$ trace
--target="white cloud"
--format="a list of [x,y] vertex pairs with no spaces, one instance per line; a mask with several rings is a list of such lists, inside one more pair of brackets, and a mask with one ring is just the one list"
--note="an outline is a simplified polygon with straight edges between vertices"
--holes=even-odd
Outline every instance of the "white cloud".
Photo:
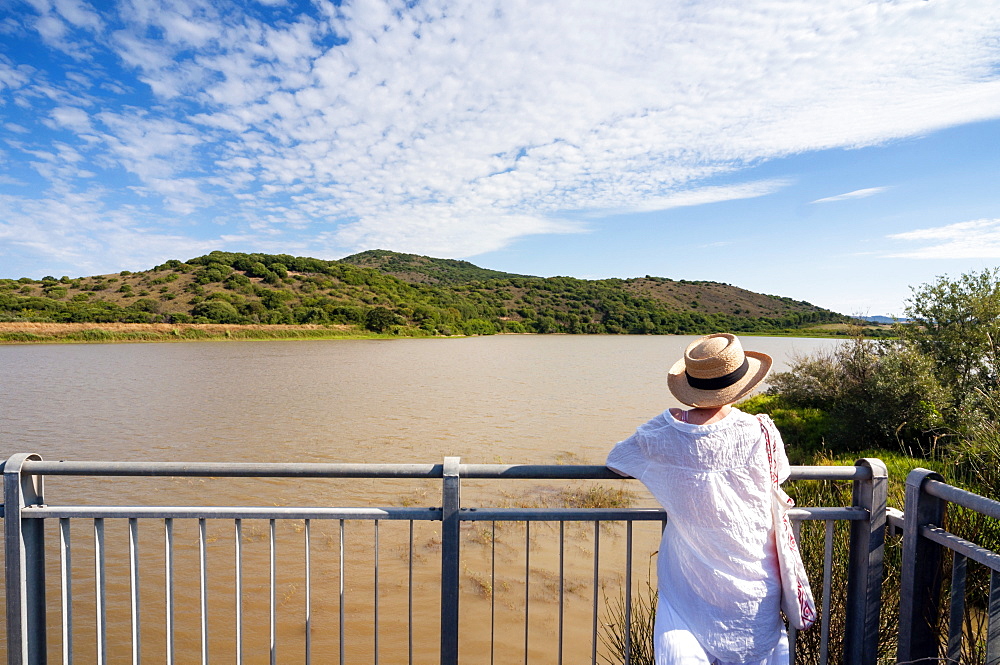
[[679,207],[695,206],[727,201],[760,197],[776,192],[790,184],[789,180],[777,179],[735,185],[703,187],[674,193],[667,196],[646,199],[631,208],[628,212],[642,212],[662,210]]
[[125,267],[143,269],[162,262],[165,257],[194,257],[219,247],[218,239],[195,240],[176,233],[167,233],[157,230],[155,216],[140,208],[109,209],[103,202],[105,192],[96,189],[84,192],[59,191],[57,196],[43,199],[30,199],[0,194],[0,206],[5,212],[0,224],[0,254],[18,258],[21,263],[25,257],[34,258],[37,263],[65,266],[63,272],[71,273],[71,267],[78,267],[78,274],[97,274],[121,269]]
[[74,26],[93,30],[97,30],[101,28],[102,22],[98,14],[78,0],[54,0],[55,8],[59,15]]
[[833,202],[870,197],[888,190],[890,187],[875,187],[856,190],[842,194],[818,199],[811,202],[812,204],[819,203]]
[[931,259],[989,259],[1000,258],[1000,219],[981,219],[895,234],[887,237],[897,240],[931,243],[921,248],[892,253],[886,256],[894,258]]
[[[87,156],[89,170],[125,183],[143,197],[162,196],[169,210],[217,216],[235,238],[253,221],[255,237],[288,232],[288,242],[298,242],[302,228],[347,251],[376,246],[461,257],[498,248],[526,234],[580,231],[565,219],[585,211],[647,211],[768,195],[788,184],[778,179],[716,187],[710,178],[725,173],[729,182],[747,165],[807,151],[869,145],[999,116],[1000,4],[990,0],[956,3],[864,0],[680,3],[641,0],[624,4],[428,0],[411,6],[375,1],[315,4],[311,14],[266,0],[246,11],[241,3],[135,0],[98,16],[77,0],[60,0],[41,9],[35,27],[49,43],[105,55],[105,67],[118,66],[123,88],[99,100],[102,112],[87,119],[81,113],[93,103],[49,76],[32,83],[17,66],[0,64],[0,86],[31,88],[21,98],[39,117],[78,134],[77,153]],[[875,195],[887,188],[874,187],[816,200],[814,204]],[[209,208],[223,201],[233,208],[224,216]],[[53,183],[64,177],[46,161]]]
[[4,88],[13,89],[20,88],[30,81],[31,76],[29,67],[25,66],[12,66],[4,62],[2,56],[0,56],[0,92],[3,92]]
[[55,125],[73,130],[79,133],[86,133],[92,131],[89,115],[85,110],[75,107],[61,107],[53,108],[51,115]]

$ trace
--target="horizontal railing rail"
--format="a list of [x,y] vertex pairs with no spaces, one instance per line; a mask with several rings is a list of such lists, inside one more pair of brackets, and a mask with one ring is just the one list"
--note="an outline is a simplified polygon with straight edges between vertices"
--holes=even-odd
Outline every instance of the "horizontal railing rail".
[[[244,625],[249,522],[266,521],[268,533],[258,535],[267,545],[268,640],[271,662],[278,662],[279,606],[277,583],[282,560],[277,551],[302,550],[304,558],[304,659],[311,662],[316,548],[310,543],[319,524],[333,524],[335,533],[324,535],[339,553],[335,566],[339,619],[337,647],[341,663],[345,662],[346,577],[359,552],[372,564],[373,606],[371,659],[379,661],[381,626],[387,614],[379,606],[381,577],[388,564],[380,555],[380,522],[409,523],[408,533],[399,544],[408,579],[398,583],[407,589],[406,624],[409,662],[413,663],[414,617],[429,600],[414,598],[415,561],[426,555],[415,552],[414,524],[434,523],[435,531],[424,550],[437,558],[439,662],[458,663],[463,576],[489,589],[490,661],[496,642],[498,531],[519,523],[524,534],[523,623],[523,659],[528,662],[535,589],[552,585],[558,597],[558,662],[562,662],[568,587],[566,568],[573,564],[566,555],[566,530],[574,523],[593,523],[593,535],[577,547],[590,555],[590,661],[597,663],[600,594],[609,568],[623,573],[625,662],[630,661],[633,612],[633,560],[647,555],[633,550],[634,530],[647,523],[664,523],[670,517],[660,508],[577,508],[534,506],[467,506],[461,502],[462,480],[622,481],[621,476],[601,465],[462,464],[458,458],[446,458],[443,464],[355,464],[44,461],[36,455],[18,454],[3,465],[8,663],[47,663],[49,643],[58,645],[64,663],[72,663],[80,613],[74,618],[74,577],[79,576],[80,549],[94,558],[94,598],[88,601],[87,621],[93,622],[97,663],[107,662],[109,628],[105,596],[110,583],[129,587],[132,663],[140,662],[143,628],[139,603],[147,588],[139,571],[147,549],[139,547],[140,526],[158,519],[162,533],[163,598],[164,633],[168,664],[173,662],[178,607],[174,587],[183,578],[197,580],[197,608],[202,662],[209,662],[210,602],[209,551],[213,536],[208,527],[222,520],[232,521],[233,563],[236,662],[242,662],[243,643],[253,628]],[[441,481],[441,505],[426,507],[222,506],[93,505],[61,504],[44,495],[45,476],[110,477],[432,479]],[[829,642],[830,582],[833,566],[833,524],[846,521],[850,530],[844,646],[844,662],[875,665],[877,648],[886,497],[886,471],[879,460],[866,459],[853,466],[792,467],[791,480],[852,481],[852,506],[800,506],[791,511],[792,520],[825,522],[822,641],[824,663]],[[47,601],[45,523],[58,524],[59,604],[50,608]],[[109,529],[119,520],[128,525],[127,580],[111,579]],[[189,522],[197,525],[197,562],[191,570],[179,571],[176,529]],[[606,529],[615,524],[624,530],[624,567],[604,561],[611,551]],[[559,562],[553,582],[537,582],[532,557]],[[493,560],[488,577],[469,570],[472,560],[462,558],[463,549],[470,554],[483,551]],[[372,524],[375,531],[352,542],[354,553],[345,545],[345,523]],[[558,546],[539,544],[540,522],[558,525]],[[304,538],[304,544],[289,545],[277,535],[283,523]],[[72,526],[85,521],[94,536],[80,544]],[[48,631],[50,615],[61,616],[61,640]],[[486,533],[469,531],[491,524]]]
[[[443,478],[444,464],[369,464],[347,463],[234,463],[65,461],[49,461],[26,459],[20,466],[22,473],[30,475],[45,476],[199,477],[342,478]],[[503,478],[514,479],[622,479],[621,475],[602,465],[545,465],[463,464],[459,463],[457,471],[462,478],[471,479]],[[872,469],[866,466],[793,466],[788,480],[872,480]]]

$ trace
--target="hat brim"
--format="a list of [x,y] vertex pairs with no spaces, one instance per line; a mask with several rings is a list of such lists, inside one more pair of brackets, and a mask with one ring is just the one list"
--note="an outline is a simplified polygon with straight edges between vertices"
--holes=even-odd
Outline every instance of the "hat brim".
[[734,384],[718,390],[703,390],[694,388],[689,385],[685,372],[685,362],[683,358],[676,362],[669,370],[667,380],[669,390],[681,403],[698,408],[718,407],[734,403],[748,396],[768,374],[772,365],[772,358],[762,352],[744,351],[749,367],[746,375]]

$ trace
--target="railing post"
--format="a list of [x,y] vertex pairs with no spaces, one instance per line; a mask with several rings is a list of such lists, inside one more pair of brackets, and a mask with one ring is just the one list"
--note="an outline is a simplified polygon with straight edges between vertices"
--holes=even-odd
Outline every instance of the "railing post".
[[900,592],[900,611],[897,662],[937,662],[939,646],[938,642],[937,617],[942,578],[941,565],[942,556],[940,547],[922,536],[921,528],[929,524],[942,526],[945,510],[945,502],[923,492],[923,484],[927,479],[942,480],[940,475],[927,469],[917,468],[910,472],[906,480],[906,490]]
[[9,665],[32,665],[46,663],[45,571],[44,566],[43,519],[22,519],[22,508],[43,503],[43,480],[41,476],[32,476],[22,473],[22,465],[27,460],[42,460],[39,455],[20,453],[9,458],[3,467],[4,489],[4,526],[6,573],[7,645]]
[[442,665],[457,665],[458,661],[459,598],[460,569],[460,515],[461,505],[460,492],[459,457],[445,457],[443,468],[442,505],[441,615],[441,646],[440,661]]
[[844,662],[861,665],[875,665],[878,658],[878,649],[882,582],[883,577],[888,475],[886,467],[879,459],[865,458],[857,461],[855,465],[871,469],[871,479],[854,481],[853,494],[853,505],[866,509],[870,515],[867,521],[858,520],[850,523],[850,547],[848,567],[847,610],[844,643]]

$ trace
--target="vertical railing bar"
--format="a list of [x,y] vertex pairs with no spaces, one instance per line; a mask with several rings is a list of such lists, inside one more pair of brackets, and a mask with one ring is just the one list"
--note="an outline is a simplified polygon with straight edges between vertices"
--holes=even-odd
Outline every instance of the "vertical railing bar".
[[234,550],[235,568],[235,595],[236,623],[235,627],[236,635],[236,665],[242,665],[243,647],[243,604],[242,600],[243,590],[243,564],[242,541],[242,518],[235,518],[234,525],[235,546]]
[[174,661],[174,594],[173,555],[173,518],[164,518],[164,551],[165,599],[165,635],[166,665],[173,665]]
[[822,608],[822,617],[820,651],[820,663],[828,663],[829,640],[831,619],[830,614],[832,587],[832,568],[835,522],[831,520],[825,520],[824,563],[822,590],[823,595]]
[[599,555],[600,545],[600,521],[594,521],[595,530],[594,535],[594,558],[593,591],[592,630],[592,638],[591,661],[592,665],[596,665],[597,661],[597,640],[598,618]]
[[409,519],[408,569],[408,661],[409,665],[413,665],[413,561],[414,521]]
[[844,609],[844,625],[842,661],[858,665],[878,665],[882,607],[881,601],[885,562],[885,539],[887,524],[887,504],[888,472],[884,463],[875,458],[862,458],[855,461],[856,468],[867,469],[871,477],[856,479],[852,485],[852,505],[868,512],[868,520],[852,520],[848,526],[849,540],[847,567],[847,591]]
[[207,596],[208,592],[207,575],[207,523],[205,518],[199,518],[199,533],[200,597],[201,627],[201,652],[203,665],[208,665],[209,661],[208,636],[208,609]]
[[7,661],[12,664],[47,663],[45,558],[44,539],[45,534],[44,521],[25,519],[24,510],[31,506],[44,504],[44,477],[24,473],[23,464],[28,461],[41,459],[40,455],[20,453],[12,456],[0,465],[3,473],[3,521],[5,561],[5,588]]
[[963,620],[965,605],[967,558],[958,552],[953,552],[952,578],[949,608],[949,624],[948,641],[946,655],[946,662],[958,664],[960,658],[963,633]]
[[131,593],[131,619],[132,641],[132,659],[133,665],[139,665],[141,657],[140,630],[140,609],[138,531],[138,519],[133,517],[128,519],[129,530],[130,573]]
[[73,649],[72,640],[73,636],[72,617],[72,566],[70,522],[69,518],[59,518],[60,530],[60,549],[62,624],[62,661],[64,665],[72,665],[73,657]]
[[988,618],[986,652],[986,665],[1000,665],[1000,572],[991,569],[988,605]]
[[379,659],[379,525],[380,521],[376,519],[374,522],[374,627],[374,664],[378,665]]
[[934,662],[940,655],[940,640],[937,630],[941,585],[941,547],[922,536],[923,525],[943,523],[946,502],[925,492],[924,485],[928,480],[943,480],[941,475],[927,469],[915,468],[907,475],[900,575],[898,642],[896,662]]
[[98,665],[105,665],[107,653],[106,636],[106,594],[105,545],[105,526],[103,518],[94,518],[95,538],[95,582],[96,610],[95,614],[96,624],[96,655]]
[[305,579],[305,665],[311,665],[311,527],[311,519],[304,519]]
[[[789,665],[794,665],[795,657],[797,634],[797,630],[789,625],[788,629],[789,647]],[[793,534],[796,542],[801,542],[800,530],[801,524],[799,520],[792,520]]]
[[625,594],[625,665],[630,665],[631,661],[631,624],[632,614],[631,610],[632,588],[632,558],[633,536],[633,521],[629,519],[626,523],[626,569]]
[[525,521],[526,537],[525,574],[525,600],[524,623],[524,665],[527,665],[528,661],[529,635],[530,583],[530,529],[531,521]]
[[496,521],[491,521],[491,576],[490,581],[491,597],[490,614],[491,618],[490,629],[490,664],[494,665],[495,653],[495,600],[497,587],[495,582],[496,562]]
[[441,550],[440,563],[441,567],[440,588],[441,597],[440,614],[440,637],[441,641],[440,658],[441,665],[458,665],[459,659],[460,636],[461,530],[461,461],[459,457],[450,456],[445,458],[442,468],[441,541]]
[[276,665],[276,520],[272,517],[269,521],[269,587],[270,594],[269,604],[269,643],[270,665]]
[[558,650],[557,661],[558,665],[562,665],[563,659],[564,610],[564,551],[564,533],[565,521],[560,521],[559,525],[560,529],[559,538],[559,599],[558,622]]
[[344,520],[340,518],[339,523],[339,647],[340,665],[344,665],[345,659],[344,636],[345,632],[344,589],[345,591],[344,576]]

